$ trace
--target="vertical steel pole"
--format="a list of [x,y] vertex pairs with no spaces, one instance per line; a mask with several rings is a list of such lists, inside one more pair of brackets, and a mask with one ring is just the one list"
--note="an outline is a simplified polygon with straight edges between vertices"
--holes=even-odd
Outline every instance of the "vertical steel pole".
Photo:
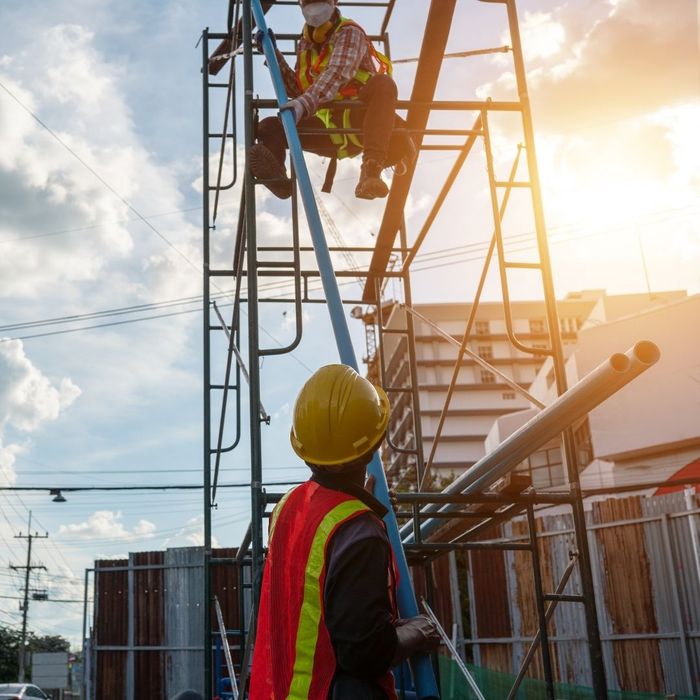
[[135,700],[135,657],[134,653],[135,639],[135,582],[134,557],[131,553],[128,560],[127,583],[127,655],[125,691],[126,691],[126,700]]
[[[245,222],[247,242],[248,328],[250,417],[251,481],[252,599],[253,610],[257,611],[259,602],[259,589],[261,581],[263,562],[262,501],[262,452],[260,422],[260,383],[259,360],[257,255],[256,215],[254,181],[246,159],[244,176]],[[252,104],[254,84],[253,79],[252,13],[251,0],[243,0],[242,15],[244,79],[244,142],[247,156],[254,140],[253,108]]]
[[[416,449],[416,474],[417,478],[416,485],[419,491],[422,483],[425,464],[423,447],[422,426],[420,411],[419,385],[415,347],[415,335],[414,320],[412,314],[406,312],[407,346],[409,361],[410,382],[412,389],[412,403],[414,434]],[[410,279],[410,267],[402,272],[402,277],[405,303],[409,308],[413,308],[412,293]],[[400,243],[403,252],[408,248],[405,219],[402,219],[400,230]],[[381,313],[381,299],[378,297],[379,309],[377,313]],[[402,260],[405,261],[407,254],[402,252]]]
[[84,578],[83,618],[82,625],[82,638],[83,660],[83,671],[82,684],[81,682],[83,697],[89,698],[86,691],[86,681],[88,674],[88,658],[87,625],[88,584],[89,578],[89,573],[90,569],[86,568]]
[[537,536],[536,524],[533,507],[530,503],[527,508],[528,531],[532,562],[535,594],[538,619],[541,651],[546,687],[546,694],[547,700],[554,700],[554,693],[553,676],[547,626],[547,618],[546,613]]
[[211,386],[210,347],[210,262],[209,149],[209,118],[208,35],[208,27],[202,34],[202,100],[203,206],[203,307],[202,311],[203,327],[203,521],[204,535],[203,558],[203,630],[204,634],[203,645],[204,650],[203,669],[204,676],[202,685],[206,698],[212,698],[211,622],[210,605],[210,570],[209,563],[211,555]]
[[[529,99],[515,0],[507,0],[506,4],[518,93],[520,103],[535,225],[544,291],[546,313],[553,353],[552,357],[558,394],[564,393],[567,389],[564,354],[561,338],[554,286],[549,253],[535,147],[534,130]],[[579,559],[579,566],[584,602],[588,644],[592,673],[592,685],[596,698],[607,698],[607,688],[596,606],[595,591],[592,577],[585,518],[577,465],[577,458],[572,428],[567,428],[562,434],[563,457],[566,463],[569,485],[573,496],[572,507]]]

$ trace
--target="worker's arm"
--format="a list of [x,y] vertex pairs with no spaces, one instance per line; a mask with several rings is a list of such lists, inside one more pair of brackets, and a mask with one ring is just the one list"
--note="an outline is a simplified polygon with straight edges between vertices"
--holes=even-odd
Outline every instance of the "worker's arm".
[[[279,49],[277,45],[276,35],[272,29],[268,27],[267,32],[274,48],[276,57],[280,68],[283,80],[288,97],[293,98],[297,97],[301,91],[297,83],[295,71],[289,66],[284,55]],[[262,45],[263,39],[263,30],[258,30],[255,35],[254,39],[255,45],[259,53],[263,54],[263,49]]]
[[324,590],[325,604],[325,620],[335,652],[339,671],[363,679],[377,679],[389,669],[397,647],[397,636],[388,589],[389,545],[385,537],[372,535],[382,525],[370,521],[369,516],[364,516],[361,523],[348,522],[343,527],[359,525],[370,536],[343,547],[342,529],[334,536],[335,552],[331,549]]
[[341,88],[347,84],[356,74],[367,51],[367,38],[361,29],[352,25],[348,25],[338,30],[335,36],[334,48],[326,68],[308,90],[301,94],[298,98],[304,107],[306,116],[312,116],[322,104],[332,101]]
[[277,48],[276,55],[279,63],[284,84],[289,98],[294,98],[300,95],[301,91],[297,83],[295,70],[288,64],[284,55]]

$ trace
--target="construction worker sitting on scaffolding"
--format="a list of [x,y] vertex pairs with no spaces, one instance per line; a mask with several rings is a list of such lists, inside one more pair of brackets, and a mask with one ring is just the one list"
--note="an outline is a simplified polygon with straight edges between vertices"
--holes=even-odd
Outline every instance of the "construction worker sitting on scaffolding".
[[[340,128],[361,129],[362,134],[299,134],[303,149],[331,159],[323,190],[330,192],[337,158],[351,157],[363,152],[360,177],[355,192],[356,197],[366,199],[387,197],[388,186],[381,178],[382,169],[413,159],[415,150],[410,138],[403,133],[394,132],[394,124],[405,126],[405,122],[395,114],[397,87],[391,77],[391,61],[376,50],[364,31],[357,23],[342,16],[336,5],[337,0],[300,0],[301,9],[306,21],[298,43],[296,68],[292,69],[276,46],[274,32],[270,32],[290,100],[280,108],[292,111],[298,128],[318,130]],[[276,196],[284,198],[291,196],[292,185],[285,168],[285,150],[288,143],[279,117],[268,117],[259,122],[257,133],[258,143],[252,146],[249,153],[251,171],[256,178],[270,181],[265,183]],[[357,100],[363,105],[356,108],[332,107],[336,100]],[[261,51],[262,31],[256,35],[256,43]]]
[[397,698],[390,669],[416,653],[434,650],[440,642],[438,631],[427,616],[398,620],[395,606],[396,568],[382,516],[388,511],[370,492],[372,476],[365,485],[366,468],[384,438],[390,411],[387,395],[344,364],[323,366],[304,384],[294,407],[291,441],[293,449],[313,471],[309,480],[285,494],[270,517],[268,548],[262,583],[249,696],[254,700],[283,700],[287,698],[318,700],[383,700]]

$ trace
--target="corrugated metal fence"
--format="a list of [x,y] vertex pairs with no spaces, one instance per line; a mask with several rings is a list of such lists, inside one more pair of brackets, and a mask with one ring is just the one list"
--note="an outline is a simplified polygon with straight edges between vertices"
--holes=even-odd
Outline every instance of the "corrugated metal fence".
[[[130,554],[128,560],[104,560],[95,562],[93,629],[87,647],[89,662],[86,666],[86,693],[88,700],[139,700],[143,698],[168,698],[185,689],[203,692],[202,684],[204,621],[203,610],[203,550],[200,546]],[[212,580],[212,594],[219,598],[227,630],[239,629],[238,569],[231,564],[215,564],[211,566]],[[217,549],[212,553],[215,558],[231,558],[236,554],[234,549]],[[213,616],[213,629],[218,628]]]
[[[609,688],[614,689],[687,695],[700,694],[700,560],[698,499],[694,493],[677,493],[664,496],[615,499],[593,503],[588,519],[589,539]],[[537,629],[531,558],[527,552],[473,551],[468,556],[469,629],[464,641],[476,665],[507,673],[516,673]],[[559,603],[549,627],[553,663],[557,681],[586,686],[590,678],[583,609],[578,603]],[[570,561],[570,553],[575,547],[570,514],[539,517],[537,523],[543,582],[547,591],[553,591]],[[490,533],[488,539],[499,538],[509,539],[525,533],[527,523],[515,520]],[[531,664],[530,677],[543,677],[539,652]],[[567,586],[566,593],[581,593],[577,570]]]

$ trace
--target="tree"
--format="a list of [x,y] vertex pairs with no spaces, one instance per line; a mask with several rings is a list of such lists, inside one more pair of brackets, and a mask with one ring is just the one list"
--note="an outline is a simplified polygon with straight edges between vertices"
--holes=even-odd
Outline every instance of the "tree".
[[12,682],[17,680],[18,670],[18,652],[21,636],[19,631],[12,628],[0,625],[0,682]]
[[[19,669],[19,650],[21,638],[20,631],[0,625],[0,682],[13,682],[17,681]],[[29,631],[27,638],[26,650],[30,652],[68,652],[70,648],[70,642],[59,635],[50,635],[38,636]]]
[[28,642],[27,647],[30,652],[68,652],[70,649],[70,642],[61,636],[57,635],[36,636],[31,632],[28,637]]

